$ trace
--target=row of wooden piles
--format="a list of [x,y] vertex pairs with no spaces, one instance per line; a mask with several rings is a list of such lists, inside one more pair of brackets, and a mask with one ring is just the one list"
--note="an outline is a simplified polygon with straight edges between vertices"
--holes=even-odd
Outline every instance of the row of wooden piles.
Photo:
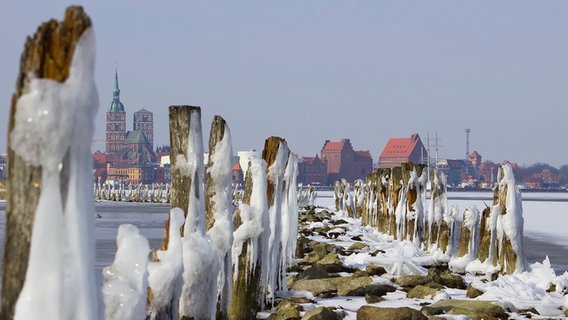
[[[292,219],[297,221],[296,182],[297,164],[284,139],[272,136],[266,139],[261,159],[250,159],[245,179],[244,191],[238,208],[232,213],[232,187],[229,170],[225,178],[212,173],[221,169],[207,170],[203,196],[196,181],[200,181],[195,171],[191,177],[184,172],[179,156],[189,154],[196,149],[186,140],[192,130],[200,130],[201,125],[194,120],[200,118],[200,107],[186,106],[170,106],[170,134],[171,148],[172,156],[172,185],[171,205],[182,209],[187,219],[192,199],[205,198],[205,217],[195,217],[195,224],[204,222],[206,232],[210,232],[216,223],[218,216],[220,197],[228,197],[229,207],[224,211],[230,216],[231,228],[234,232],[232,268],[231,264],[231,249],[227,253],[224,267],[225,284],[217,302],[217,319],[256,319],[256,315],[266,304],[270,304],[278,290],[285,289],[285,267],[291,258],[290,252],[295,251],[295,233],[288,236],[289,242],[283,241],[293,225]],[[224,136],[228,134],[228,128],[224,120],[216,115],[211,125],[209,144],[209,168],[214,168],[216,161],[231,156],[223,147]],[[260,223],[259,234],[245,231],[252,223]],[[170,231],[167,224],[162,250],[166,249]],[[171,319],[167,313],[159,312],[155,319]],[[267,265],[266,255],[273,257]],[[244,225],[245,232],[240,232],[239,228]],[[253,221],[257,216],[261,221]],[[240,253],[235,257],[235,250]],[[288,211],[296,206],[296,210]],[[198,291],[193,295],[201,295]],[[242,210],[247,211],[243,216]]]
[[396,240],[408,240],[424,250],[432,252],[437,251],[442,253],[437,263],[447,264],[456,272],[466,272],[485,273],[489,270],[503,274],[509,274],[525,270],[526,264],[522,247],[523,228],[522,207],[519,190],[515,185],[514,178],[510,164],[505,163],[500,166],[497,181],[493,190],[493,203],[480,211],[474,206],[470,206],[460,213],[456,207],[448,208],[446,180],[444,174],[436,169],[411,163],[404,163],[399,167],[378,169],[366,177],[366,181],[359,180],[354,182],[352,191],[345,180],[336,181],[334,188],[334,193],[336,209],[344,212],[351,217],[360,218],[363,224],[376,228],[380,233],[390,235]]

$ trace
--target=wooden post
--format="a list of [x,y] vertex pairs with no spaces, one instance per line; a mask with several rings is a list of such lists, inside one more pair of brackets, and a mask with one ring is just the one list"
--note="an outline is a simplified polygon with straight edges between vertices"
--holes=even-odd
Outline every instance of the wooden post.
[[[6,231],[4,245],[2,295],[0,319],[13,319],[15,304],[22,289],[28,265],[32,227],[41,190],[41,167],[29,165],[19,156],[15,152],[10,138],[8,141],[8,161],[10,165],[8,175],[8,196],[6,206]],[[30,76],[41,79],[51,79],[62,83],[69,77],[71,62],[79,37],[92,25],[90,19],[80,6],[71,6],[66,11],[64,20],[60,22],[53,20],[40,25],[33,37],[28,37],[24,46],[24,50],[21,56],[19,73],[16,85],[16,90],[12,97],[8,127],[8,137],[15,127],[16,106],[18,99],[29,91]],[[66,187],[68,183],[68,169],[65,165],[60,174],[62,197],[66,198]]]
[[[227,125],[224,119],[220,116],[215,116],[211,125],[209,141],[209,148],[208,169],[206,175],[205,198],[205,225],[207,232],[215,226],[216,230],[213,232],[225,232],[232,235],[233,231],[232,220],[232,190],[231,177],[232,149],[222,149],[228,147],[222,143],[224,142],[230,146],[230,133]],[[232,237],[225,239],[222,237],[213,237],[221,242],[225,240],[227,242],[214,244],[218,251],[222,250],[225,252],[218,252],[221,259],[221,272],[219,281],[222,285],[217,306],[217,319],[227,319],[231,291],[232,279],[232,266],[231,257]],[[224,213],[227,215],[223,217],[215,216]]]
[[494,197],[495,201],[494,206],[498,206],[498,216],[495,218],[500,220],[503,226],[499,237],[500,243],[498,244],[499,256],[499,262],[502,267],[501,274],[512,274],[516,272],[523,272],[526,268],[526,262],[523,247],[523,229],[522,204],[519,191],[515,184],[513,172],[510,164],[504,163],[499,167],[498,176],[498,184],[494,192]]
[[[262,246],[266,246],[266,243],[258,243],[259,248],[255,248],[249,240],[243,242],[240,256],[233,263],[238,271],[238,276],[233,278],[232,295],[229,307],[229,315],[228,319],[233,320],[249,319],[251,320],[256,319],[256,313],[260,310],[261,280],[262,267],[259,254],[262,252]],[[251,162],[249,161],[248,168],[245,179],[245,185],[242,203],[250,206],[253,194],[253,180],[252,175]],[[243,222],[238,208],[234,214],[233,221],[235,231]],[[257,250],[258,254],[249,254],[247,250]],[[252,257],[256,257],[257,261],[250,261]]]
[[395,238],[393,239],[402,240],[397,238],[397,229],[395,211],[399,201],[400,193],[401,189],[403,189],[402,180],[402,167],[395,167],[391,169],[390,193],[389,198],[390,205],[392,206],[393,210],[389,210],[389,220],[388,228],[389,234]]
[[280,284],[278,275],[282,274],[280,262],[282,258],[281,236],[282,232],[281,227],[281,214],[284,174],[285,169],[289,156],[289,151],[286,141],[280,137],[270,136],[265,142],[262,156],[266,163],[267,185],[267,198],[269,211],[270,225],[270,232],[269,245],[271,250],[269,253],[270,257],[269,262],[277,264],[268,266],[270,271],[268,279],[274,302],[275,293]]
[[[201,113],[201,108],[198,106],[192,106],[183,105],[179,106],[169,106],[169,113],[170,147],[171,179],[172,186],[170,192],[170,201],[173,208],[178,207],[182,209],[185,217],[187,216],[189,204],[189,197],[191,178],[178,169],[179,164],[177,157],[182,155],[184,158],[187,153],[191,116],[193,112]],[[167,246],[169,239],[169,218],[165,225],[165,234],[161,250],[167,250]]]
[[498,250],[496,238],[496,230],[493,228],[491,228],[490,217],[491,219],[491,207],[486,206],[481,214],[480,231],[479,237],[480,239],[477,257],[482,263],[488,261],[491,265],[495,265],[498,259]]
[[390,216],[389,212],[391,204],[389,203],[391,186],[390,186],[392,177],[391,173],[391,169],[382,168],[378,170],[377,185],[378,192],[377,199],[377,216],[378,214],[377,223],[379,232],[386,234],[389,234],[390,228]]

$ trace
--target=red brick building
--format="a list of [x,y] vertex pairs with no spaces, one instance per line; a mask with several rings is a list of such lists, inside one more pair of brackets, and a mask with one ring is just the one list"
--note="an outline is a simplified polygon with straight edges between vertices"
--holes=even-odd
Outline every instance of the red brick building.
[[417,133],[413,133],[410,138],[393,138],[389,139],[380,156],[379,163],[379,168],[390,168],[399,166],[403,163],[411,162],[417,164],[427,164],[428,153]]
[[244,178],[242,169],[239,163],[240,162],[236,162],[232,168],[231,173],[232,179],[232,183],[243,185],[244,183]]
[[469,160],[471,164],[474,168],[478,169],[481,163],[482,163],[482,159],[481,155],[476,151],[473,151],[469,156]]
[[298,177],[297,179],[298,183],[309,184],[326,184],[327,180],[327,164],[320,159],[319,155],[316,154],[315,157],[302,157],[298,162]]
[[373,161],[369,151],[354,151],[349,139],[343,139],[340,141],[333,142],[326,139],[321,151],[321,160],[327,163],[327,183],[331,184],[340,179],[343,178],[350,182],[352,182],[357,179],[364,179],[366,175],[372,172],[373,168]]

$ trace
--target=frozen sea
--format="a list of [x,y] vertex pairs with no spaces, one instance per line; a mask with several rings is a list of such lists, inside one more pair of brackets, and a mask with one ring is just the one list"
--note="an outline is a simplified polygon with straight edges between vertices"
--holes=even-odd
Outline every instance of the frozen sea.
[[[524,241],[525,253],[529,263],[542,262],[545,257],[549,256],[552,266],[558,275],[568,270],[568,193],[523,193]],[[96,218],[96,272],[100,275],[103,267],[112,264],[116,248],[116,233],[119,225],[129,223],[135,225],[149,241],[151,248],[156,249],[160,247],[164,233],[164,225],[168,217],[170,204],[138,203],[112,202],[95,202],[95,211],[100,218]],[[448,207],[457,206],[461,213],[469,206],[476,205],[481,211],[487,203],[489,206],[492,202],[492,192],[448,192]],[[326,207],[333,206],[332,192],[324,191],[318,193],[316,205]],[[0,200],[0,236],[3,245],[5,226],[5,202]]]

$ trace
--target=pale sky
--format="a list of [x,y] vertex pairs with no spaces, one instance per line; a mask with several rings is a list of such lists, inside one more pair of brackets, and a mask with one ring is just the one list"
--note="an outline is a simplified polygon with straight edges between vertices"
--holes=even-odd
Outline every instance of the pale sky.
[[[208,138],[208,129],[215,113],[223,116],[231,128],[234,150],[262,149],[265,138],[275,134],[286,139],[292,151],[302,156],[312,156],[320,152],[325,140],[350,139],[355,150],[370,150],[375,162],[390,137],[408,137],[417,131],[426,145],[426,136],[438,135],[440,158],[463,159],[466,149],[465,128],[470,128],[470,151],[477,150],[485,160],[497,162],[508,160],[523,165],[545,162],[557,167],[568,163],[567,139],[564,131],[568,122],[568,1],[209,1],[95,0],[74,2],[83,6],[93,22],[97,42],[96,81],[99,91],[100,107],[96,120],[95,139],[104,140],[105,112],[111,102],[115,68],[118,68],[121,96],[127,112],[127,125],[131,131],[133,113],[142,108],[154,111],[155,145],[169,144],[168,105],[201,105],[205,144]],[[69,1],[3,0],[0,4],[0,100],[4,106],[0,112],[0,154],[6,151],[7,120],[24,41],[43,22],[53,18],[61,20]],[[104,151],[104,142],[93,146]]]

